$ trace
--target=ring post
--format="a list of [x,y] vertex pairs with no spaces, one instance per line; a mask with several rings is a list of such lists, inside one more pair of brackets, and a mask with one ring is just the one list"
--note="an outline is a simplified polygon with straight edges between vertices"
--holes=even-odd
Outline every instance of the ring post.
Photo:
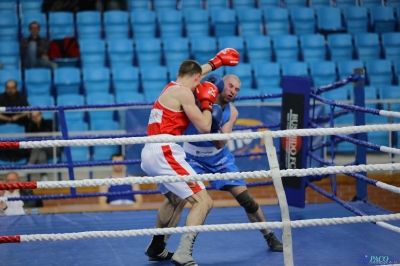
[[[69,139],[68,132],[67,124],[66,123],[64,107],[62,106],[58,106],[59,111],[59,115],[61,130],[62,135],[65,140]],[[66,156],[68,167],[69,179],[71,180],[75,180],[74,175],[73,163],[72,158],[71,151],[69,146],[64,146],[64,151]],[[76,195],[76,189],[71,187],[69,192],[73,195]]]
[[[354,73],[360,75],[360,79],[353,84],[354,101],[354,105],[362,107],[365,107],[365,72],[363,68],[354,69]],[[356,183],[356,200],[367,200],[367,184],[357,178]],[[359,164],[366,164],[366,147],[360,145],[356,145],[356,162]],[[360,111],[355,111],[355,118],[354,116],[356,126],[365,125],[365,113]],[[354,136],[357,140],[367,141],[367,133],[359,133]],[[360,174],[366,176],[366,172],[360,172]]]

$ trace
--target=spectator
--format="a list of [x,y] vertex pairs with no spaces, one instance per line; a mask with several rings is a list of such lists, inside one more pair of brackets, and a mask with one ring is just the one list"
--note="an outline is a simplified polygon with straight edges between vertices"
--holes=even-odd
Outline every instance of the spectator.
[[[4,93],[0,94],[0,106],[5,107],[29,106],[28,102],[25,96],[21,93],[17,91],[17,81],[10,79],[5,84],[6,89]],[[25,127],[27,126],[28,119],[27,117],[28,113],[24,112],[18,113],[0,113],[0,124],[9,123],[16,123]]]
[[31,22],[29,25],[30,36],[27,38],[21,39],[20,46],[20,51],[23,64],[25,68],[30,68],[41,67],[53,69],[53,70],[57,68],[57,64],[53,62],[49,59],[48,52],[49,43],[48,40],[39,36],[40,28],[39,23],[35,22]]
[[[129,195],[112,196],[104,197],[100,197],[100,206],[107,206],[107,204],[112,205],[128,205],[135,204],[140,205],[142,202],[142,195],[134,195],[133,194]],[[100,188],[100,192],[117,192],[141,190],[139,184],[134,184],[132,185],[119,185],[107,187],[108,186],[103,186]],[[112,165],[112,172],[110,178],[122,178],[126,176],[125,169],[125,165],[121,164]],[[111,161],[120,161],[124,160],[124,156],[121,154],[115,154],[111,156]]]
[[[14,190],[9,190],[4,193],[4,196],[9,197],[31,196],[34,196],[34,192],[30,189],[16,189]],[[43,204],[42,200],[24,200],[22,204],[24,208],[29,207],[43,207]],[[19,175],[15,172],[8,172],[6,176],[6,183],[15,183],[20,182]],[[8,202],[7,205],[9,204]]]
[[[39,111],[32,111],[30,115],[30,119],[27,128],[26,132],[28,133],[51,132],[53,132],[53,125],[52,120],[43,119],[42,113]],[[59,148],[46,147],[48,148],[33,148],[30,152],[30,156],[27,164],[43,164],[47,162],[47,160],[53,156],[53,151],[55,151],[57,156],[59,155]],[[48,179],[46,173],[41,173],[41,181],[47,181]]]
[[[23,207],[23,202],[21,201],[11,201],[7,202],[0,202],[0,216],[4,216],[21,215],[25,215],[25,213]],[[9,191],[1,190],[0,191],[0,197],[7,196],[8,193],[7,192]],[[0,178],[0,183],[4,183],[5,182],[1,179]]]

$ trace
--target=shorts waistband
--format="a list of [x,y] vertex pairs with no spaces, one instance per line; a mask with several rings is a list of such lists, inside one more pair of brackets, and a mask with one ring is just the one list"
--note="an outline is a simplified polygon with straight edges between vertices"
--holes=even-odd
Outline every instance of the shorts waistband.
[[199,147],[186,142],[183,145],[183,149],[188,153],[194,156],[204,157],[208,156],[212,156],[217,154],[223,149],[218,149],[215,147]]

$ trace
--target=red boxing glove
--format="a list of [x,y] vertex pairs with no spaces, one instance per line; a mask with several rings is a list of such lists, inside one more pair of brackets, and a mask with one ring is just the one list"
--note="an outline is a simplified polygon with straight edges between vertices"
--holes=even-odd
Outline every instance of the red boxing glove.
[[201,105],[201,111],[208,110],[212,113],[213,109],[212,108],[213,104],[218,96],[218,89],[213,83],[209,82],[206,81],[196,87],[196,91],[195,94],[198,100],[200,101]]
[[235,66],[239,63],[240,59],[240,55],[235,49],[231,48],[226,48],[217,53],[217,55],[208,62],[211,66],[213,71],[214,70],[224,65],[227,66]]

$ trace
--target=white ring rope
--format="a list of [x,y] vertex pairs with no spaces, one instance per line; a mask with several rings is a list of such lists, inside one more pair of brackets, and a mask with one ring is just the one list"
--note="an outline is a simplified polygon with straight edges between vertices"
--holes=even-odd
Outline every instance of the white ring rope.
[[[222,231],[265,229],[280,229],[284,226],[282,222],[262,222],[258,223],[246,223],[203,225],[156,229],[157,228],[147,229],[126,230],[114,231],[92,231],[73,233],[42,234],[20,235],[20,242],[43,241],[58,241],[73,240],[89,238],[122,237],[127,237],[151,235],[157,235],[190,233],[199,232]],[[366,222],[377,222],[400,219],[400,214],[389,214],[387,215],[361,216],[351,217],[314,219],[304,220],[290,221],[291,228],[299,228],[309,226],[325,226]]]
[[[24,149],[33,148],[55,147],[72,146],[83,146],[106,145],[123,145],[134,144],[157,143],[182,142],[194,142],[214,140],[225,140],[248,139],[257,139],[263,137],[263,132],[235,132],[237,133],[221,134],[208,134],[179,136],[160,136],[140,137],[118,138],[94,139],[51,140],[33,141],[19,141],[19,147]],[[304,129],[286,130],[272,131],[272,137],[275,138],[299,136],[316,136],[342,134],[353,134],[366,132],[387,131],[400,131],[400,124],[380,124],[378,125],[353,126],[337,128],[322,128]]]
[[400,227],[394,226],[385,222],[376,222],[376,224],[384,228],[395,232],[400,233]]
[[[242,172],[228,173],[206,174],[197,175],[177,176],[134,177],[118,178],[91,179],[60,181],[47,181],[37,182],[37,188],[67,188],[71,187],[75,188],[79,187],[100,186],[120,185],[127,184],[147,184],[162,183],[166,182],[171,183],[179,182],[202,181],[219,180],[248,179],[258,179],[271,177],[271,172],[263,170],[263,171]],[[281,177],[285,177],[292,176],[301,177],[313,175],[340,174],[338,173],[361,172],[390,171],[400,170],[400,163],[391,163],[387,164],[358,165],[342,166],[333,166],[318,168],[296,169],[279,170]],[[395,193],[400,194],[400,188],[377,181],[377,186]]]

